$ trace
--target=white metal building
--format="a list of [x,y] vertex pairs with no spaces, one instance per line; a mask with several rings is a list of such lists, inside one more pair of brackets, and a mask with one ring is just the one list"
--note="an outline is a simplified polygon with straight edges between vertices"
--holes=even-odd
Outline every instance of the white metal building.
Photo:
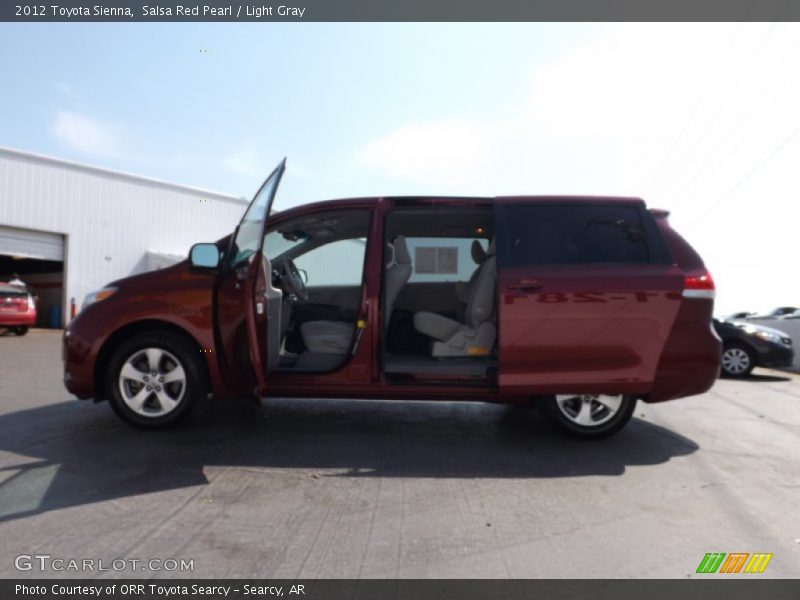
[[0,147],[0,282],[10,278],[11,273],[16,273],[40,295],[39,320],[41,324],[57,325],[68,321],[72,297],[79,308],[86,294],[115,279],[169,265],[185,257],[192,243],[219,239],[232,231],[243,214],[248,201],[223,194]]

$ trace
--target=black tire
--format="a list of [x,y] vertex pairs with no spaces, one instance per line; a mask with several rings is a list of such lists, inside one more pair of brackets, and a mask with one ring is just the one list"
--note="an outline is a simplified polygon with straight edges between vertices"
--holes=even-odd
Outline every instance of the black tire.
[[27,334],[29,328],[26,326],[19,326],[12,329],[13,333],[18,336],[23,336]]
[[[540,398],[537,403],[541,411],[550,422],[562,432],[572,437],[582,439],[599,439],[608,437],[620,431],[631,419],[637,402],[637,396],[623,396],[617,410],[608,418],[595,425],[583,425],[579,424],[567,416],[566,412],[559,404],[557,397],[553,395]],[[558,398],[564,398],[566,402],[574,401],[580,403],[582,398],[589,395],[565,395]],[[596,412],[602,413],[603,406],[596,406]]]
[[739,378],[748,376],[752,371],[756,365],[755,355],[752,349],[744,344],[733,342],[729,342],[724,344],[721,362],[721,369],[723,374],[728,377]]
[[[187,416],[200,399],[206,397],[208,386],[205,371],[199,351],[190,343],[178,336],[164,332],[150,332],[136,335],[125,341],[115,350],[109,362],[105,381],[107,396],[112,407],[118,416],[131,425],[145,429],[163,429],[171,427]],[[144,369],[136,368],[148,379],[147,383],[128,378],[121,378],[121,371],[129,361]],[[149,367],[147,349],[154,349],[162,352],[156,378],[145,372]],[[177,382],[159,383],[160,375],[168,377],[172,370],[177,368],[176,363],[182,367],[184,376],[180,386]],[[134,401],[139,391],[147,397],[139,413],[133,409],[123,397],[124,392]],[[166,409],[160,398],[174,400],[174,408]],[[148,383],[152,385],[152,391],[148,394],[143,389]]]

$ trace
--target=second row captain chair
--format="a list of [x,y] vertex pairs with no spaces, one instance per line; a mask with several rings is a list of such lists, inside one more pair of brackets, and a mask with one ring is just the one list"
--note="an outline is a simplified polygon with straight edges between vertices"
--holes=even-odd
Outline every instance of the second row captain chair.
[[456,291],[461,306],[458,312],[459,320],[451,319],[439,314],[425,311],[415,313],[413,318],[415,330],[433,339],[432,356],[437,358],[442,357],[456,357],[485,356],[491,354],[497,335],[495,320],[495,308],[497,275],[494,239],[485,252],[477,241],[473,243],[472,256],[478,266],[468,282],[457,287]]

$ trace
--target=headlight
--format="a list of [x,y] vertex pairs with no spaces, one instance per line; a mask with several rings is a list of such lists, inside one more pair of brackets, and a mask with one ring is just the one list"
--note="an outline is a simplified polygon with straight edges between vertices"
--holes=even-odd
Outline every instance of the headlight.
[[84,309],[92,304],[106,299],[112,295],[116,292],[118,288],[114,287],[105,287],[90,293],[85,297],[82,307]]
[[754,335],[766,341],[779,344],[783,344],[782,336],[772,332],[766,331],[755,331]]

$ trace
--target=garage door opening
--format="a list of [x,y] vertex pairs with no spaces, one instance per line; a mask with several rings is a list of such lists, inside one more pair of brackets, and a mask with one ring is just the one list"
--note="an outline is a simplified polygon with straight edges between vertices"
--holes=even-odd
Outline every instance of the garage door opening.
[[23,281],[36,298],[36,327],[62,328],[65,304],[64,287],[64,237],[58,234],[0,226],[0,282],[10,282],[15,275]]

